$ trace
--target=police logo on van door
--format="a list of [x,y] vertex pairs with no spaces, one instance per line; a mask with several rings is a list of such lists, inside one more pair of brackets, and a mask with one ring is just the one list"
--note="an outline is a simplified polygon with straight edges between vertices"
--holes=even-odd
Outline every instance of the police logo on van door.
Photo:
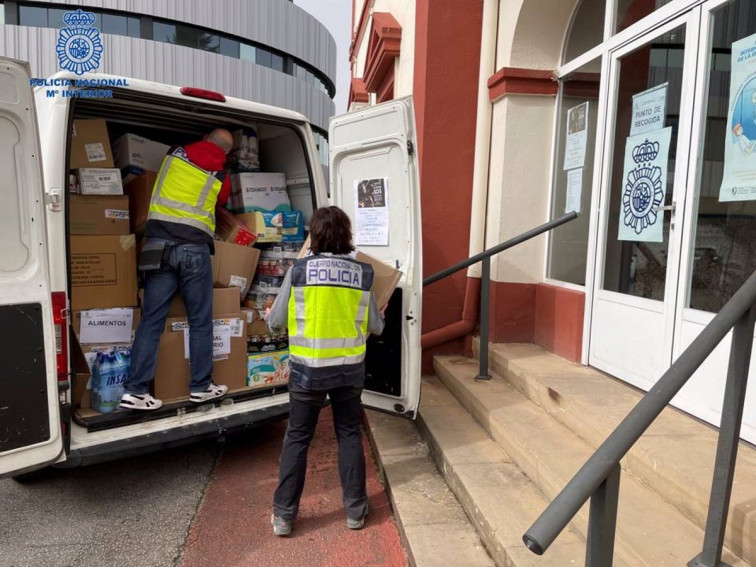
[[74,12],[68,12],[62,18],[68,27],[60,29],[56,50],[58,56],[60,68],[80,75],[95,70],[99,67],[103,49],[99,30],[91,26],[96,20],[95,14],[78,9]]

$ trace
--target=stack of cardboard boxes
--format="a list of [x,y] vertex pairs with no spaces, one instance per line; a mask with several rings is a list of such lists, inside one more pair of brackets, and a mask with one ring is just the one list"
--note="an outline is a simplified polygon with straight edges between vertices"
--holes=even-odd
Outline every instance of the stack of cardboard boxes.
[[79,193],[70,195],[69,206],[72,325],[87,364],[76,367],[80,373],[74,392],[74,403],[83,408],[91,407],[91,384],[89,379],[97,353],[115,350],[126,353],[130,352],[134,332],[141,318],[137,300],[136,239],[130,229],[129,200],[124,194],[119,170],[115,169],[105,120],[75,120],[73,130],[70,165],[75,180],[72,189]]
[[[131,133],[124,134],[111,145],[106,121],[102,120],[75,120],[71,145],[71,173],[69,218],[71,239],[72,324],[79,346],[73,402],[83,417],[93,415],[91,389],[93,365],[98,352],[116,351],[128,355],[140,320],[137,257],[146,223],[152,191],[159,168],[169,147]],[[219,210],[215,252],[212,258],[213,280],[213,330],[214,380],[229,387],[231,393],[269,385],[265,378],[248,379],[248,331],[252,329],[269,341],[274,337],[261,329],[261,320],[250,317],[250,309],[242,310],[242,303],[252,286],[261,252],[259,242],[280,243],[282,231],[270,225],[265,235],[265,219],[252,214],[251,227],[228,210]],[[158,350],[158,362],[152,394],[168,403],[187,399],[190,376],[189,357],[189,327],[183,302],[178,295],[171,306]],[[235,151],[231,155],[251,166],[250,136],[237,134],[236,139],[247,146],[244,152]],[[278,364],[275,385],[285,384],[289,372]],[[278,340],[279,353],[288,347]]]
[[217,229],[218,237],[227,242],[246,243],[251,241],[260,252],[256,273],[245,294],[243,311],[247,325],[247,363],[246,382],[248,388],[261,388],[286,384],[289,378],[288,349],[288,335],[284,332],[274,333],[269,330],[264,320],[265,310],[271,307],[276,298],[286,271],[296,257],[304,242],[304,222],[302,212],[292,210],[285,173],[260,171],[256,131],[250,128],[234,132],[235,147],[230,154],[231,192],[228,209],[220,214]]
[[[138,296],[137,252],[146,224],[150,200],[157,173],[169,147],[129,132],[115,140],[112,151],[105,120],[75,120],[71,149],[70,219],[73,328],[81,348],[73,399],[80,412],[91,404],[89,375],[98,352],[116,351],[129,354],[140,316]],[[236,146],[229,156],[232,193],[226,209],[217,209],[215,251],[212,259],[213,281],[213,331],[214,381],[228,386],[230,393],[285,385],[289,380],[288,335],[270,332],[264,320],[265,310],[273,304],[287,270],[304,251],[304,222],[302,213],[290,205],[305,202],[299,189],[306,190],[311,203],[309,183],[293,180],[290,192],[284,173],[260,172],[256,131],[248,128],[233,133]],[[160,342],[153,394],[168,403],[188,400],[190,331],[182,299],[178,295],[172,303]],[[387,300],[401,273],[363,254],[357,258],[372,263],[376,269],[376,292],[382,305]]]

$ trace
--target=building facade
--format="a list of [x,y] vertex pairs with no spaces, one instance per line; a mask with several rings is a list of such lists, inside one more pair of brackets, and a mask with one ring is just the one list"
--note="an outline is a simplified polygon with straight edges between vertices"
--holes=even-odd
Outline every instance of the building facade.
[[[394,95],[414,94],[419,133],[426,275],[573,210],[580,213],[575,221],[496,257],[492,264],[491,341],[532,342],[573,361],[592,366],[647,391],[756,269],[756,193],[753,189],[756,69],[749,66],[750,54],[756,52],[756,0],[537,0],[427,1],[355,0],[351,105],[370,104]],[[427,355],[464,349],[474,322],[479,284],[473,271],[429,287],[425,293],[424,343]],[[719,424],[730,341],[728,336],[675,399],[672,404],[710,423]],[[741,436],[756,443],[756,387],[750,384]]]
[[156,2],[149,0],[44,0],[32,2],[0,1],[0,55],[29,61],[34,77],[46,77],[60,71],[56,47],[58,28],[65,28],[64,14],[78,8],[95,14],[96,20],[92,27],[99,29],[104,51],[97,72],[182,86],[190,86],[222,92],[227,95],[295,110],[305,115],[312,122],[321,151],[321,162],[327,163],[327,144],[321,143],[327,138],[328,121],[335,109],[336,46],[333,37],[320,22],[288,0],[236,0]]

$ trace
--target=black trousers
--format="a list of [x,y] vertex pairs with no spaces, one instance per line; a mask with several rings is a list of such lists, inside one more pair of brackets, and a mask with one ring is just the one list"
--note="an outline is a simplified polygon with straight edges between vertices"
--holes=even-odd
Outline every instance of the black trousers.
[[365,464],[360,426],[362,419],[360,396],[363,387],[349,386],[317,391],[300,389],[293,385],[290,388],[290,410],[288,427],[285,435],[280,463],[279,483],[274,496],[274,514],[286,520],[296,519],[305,481],[308,451],[326,395],[330,398],[333,414],[335,431],[338,443],[338,464],[344,507],[349,518],[356,519],[362,518],[366,511],[367,499]]

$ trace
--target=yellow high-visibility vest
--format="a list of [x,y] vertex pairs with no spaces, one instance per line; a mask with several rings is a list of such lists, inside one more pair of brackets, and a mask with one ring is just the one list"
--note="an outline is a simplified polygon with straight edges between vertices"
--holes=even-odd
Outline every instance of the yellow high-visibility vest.
[[370,265],[347,258],[323,255],[318,255],[296,260],[292,268],[291,291],[288,308],[289,350],[290,361],[312,368],[320,368],[359,364],[365,359],[371,287],[373,280],[373,270]]
[[203,231],[213,237],[215,230],[215,205],[223,183],[213,172],[209,172],[191,163],[184,157],[183,150],[180,149],[164,158],[153,190],[147,220],[160,220],[188,225]]

